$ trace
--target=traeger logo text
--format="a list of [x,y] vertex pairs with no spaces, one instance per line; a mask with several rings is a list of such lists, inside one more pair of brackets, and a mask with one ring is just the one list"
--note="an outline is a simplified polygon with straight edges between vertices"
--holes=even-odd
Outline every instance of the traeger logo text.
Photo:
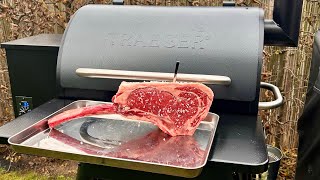
[[115,46],[132,47],[155,48],[184,48],[199,49],[203,49],[207,46],[207,42],[210,40],[210,36],[202,33],[193,35],[187,34],[171,35],[173,34],[165,34],[161,35],[157,34],[150,35],[132,34],[112,33],[108,33],[106,38],[108,47],[109,46]]

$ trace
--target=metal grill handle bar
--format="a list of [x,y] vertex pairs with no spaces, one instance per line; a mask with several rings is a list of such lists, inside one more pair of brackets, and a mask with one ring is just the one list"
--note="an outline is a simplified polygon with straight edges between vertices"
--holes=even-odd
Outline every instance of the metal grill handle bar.
[[259,106],[258,104],[259,109],[263,110],[272,109],[279,107],[283,104],[283,98],[280,91],[278,87],[272,84],[264,82],[261,82],[260,87],[266,89],[271,90],[273,92],[275,99],[274,101],[268,102],[259,102]]
[[[152,72],[136,71],[115,70],[105,69],[80,68],[76,69],[76,74],[82,77],[95,78],[121,79],[132,80],[145,80],[166,81],[172,81],[173,73]],[[229,85],[231,84],[231,80],[230,78],[226,76],[212,75],[194,74],[190,74],[178,73],[177,76],[177,81],[186,82],[197,82],[207,84]]]

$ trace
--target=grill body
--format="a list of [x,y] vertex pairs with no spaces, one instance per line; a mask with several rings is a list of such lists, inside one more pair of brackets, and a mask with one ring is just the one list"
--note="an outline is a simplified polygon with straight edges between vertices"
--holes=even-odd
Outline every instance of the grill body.
[[220,85],[208,85],[215,93],[215,101],[212,110],[253,114],[257,114],[261,71],[264,27],[263,26],[263,11],[256,8],[217,8],[167,7],[112,6],[88,5],[78,10],[70,22],[64,34],[59,54],[57,68],[57,82],[64,89],[62,96],[66,98],[79,98],[83,95],[87,98],[92,98],[102,100],[109,100],[124,79],[105,79],[80,77],[75,72],[79,68],[105,69],[138,71],[161,72],[169,73],[174,71],[175,61],[181,61],[179,73],[214,75],[227,76],[231,78],[230,86]]
[[[230,77],[232,82],[229,86],[219,85],[208,85],[217,94],[210,111],[219,114],[220,120],[208,161],[199,179],[218,178],[225,179],[232,178],[232,172],[251,173],[260,173],[266,170],[268,160],[261,122],[257,116],[262,59],[263,37],[263,13],[260,9],[252,8],[220,8],[160,7],[122,7],[89,5],[82,8],[75,14],[64,34],[60,44],[56,71],[57,79],[56,83],[59,87],[57,94],[57,99],[52,99],[39,107],[0,128],[0,136],[7,138],[63,107],[76,100],[83,99],[110,101],[122,80],[108,79],[97,79],[80,77],[74,72],[79,68],[90,68],[161,72],[173,72],[176,60],[181,61],[179,73],[221,75]],[[129,177],[155,177],[154,174],[114,168],[97,166],[81,163],[79,167],[79,178],[86,179],[90,177],[113,179],[121,179]],[[162,178],[175,178],[163,175],[156,175]],[[26,122],[20,126],[16,126],[20,122]],[[92,172],[92,167],[98,171]]]

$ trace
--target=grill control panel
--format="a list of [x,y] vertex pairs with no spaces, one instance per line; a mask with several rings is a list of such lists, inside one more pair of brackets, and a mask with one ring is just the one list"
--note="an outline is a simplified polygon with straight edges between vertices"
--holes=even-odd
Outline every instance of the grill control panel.
[[16,98],[16,103],[18,114],[17,112],[18,116],[20,116],[26,113],[31,111],[33,109],[32,98],[33,97],[19,96],[14,97]]

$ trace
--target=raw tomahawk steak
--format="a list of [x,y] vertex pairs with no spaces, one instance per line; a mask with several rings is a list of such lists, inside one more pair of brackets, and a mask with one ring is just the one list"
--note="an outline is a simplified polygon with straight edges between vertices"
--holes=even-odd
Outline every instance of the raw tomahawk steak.
[[146,121],[150,122],[156,125],[164,132],[172,136],[183,135],[193,135],[200,122],[206,117],[212,103],[213,97],[213,93],[211,89],[204,85],[199,83],[184,83],[162,82],[122,82],[115,96],[112,98],[113,104],[105,104],[87,107],[66,111],[48,120],[48,123],[51,128],[61,123],[76,118],[96,114],[120,114],[130,119]]

